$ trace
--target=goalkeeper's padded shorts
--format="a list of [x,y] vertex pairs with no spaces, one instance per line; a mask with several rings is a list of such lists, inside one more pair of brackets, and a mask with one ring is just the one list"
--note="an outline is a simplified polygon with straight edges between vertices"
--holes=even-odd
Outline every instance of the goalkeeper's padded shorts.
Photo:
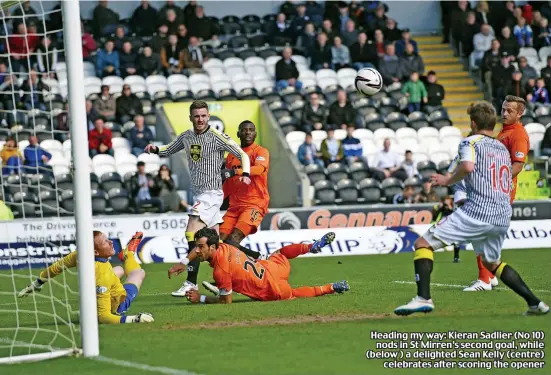
[[119,314],[125,314],[129,309],[132,303],[136,298],[138,295],[138,289],[136,285],[129,283],[122,285],[126,292],[126,297],[124,301],[120,304],[117,310],[118,315]]

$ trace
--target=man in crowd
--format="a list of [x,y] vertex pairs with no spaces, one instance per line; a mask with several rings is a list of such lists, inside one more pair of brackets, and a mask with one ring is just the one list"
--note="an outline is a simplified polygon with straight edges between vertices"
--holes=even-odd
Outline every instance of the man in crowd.
[[90,157],[100,154],[108,154],[112,156],[115,154],[112,148],[112,133],[110,129],[106,128],[104,122],[104,118],[100,117],[95,120],[94,124],[94,128],[89,133],[89,153]]
[[302,130],[309,134],[313,130],[322,130],[327,126],[327,122],[328,112],[326,108],[320,104],[319,94],[316,92],[310,93],[310,104],[305,106],[303,110],[301,123],[302,125]]
[[397,153],[390,149],[391,143],[390,138],[385,138],[383,145],[383,149],[376,154],[375,159],[373,166],[371,170],[375,178],[382,181],[384,179],[390,177],[394,177],[399,179],[403,181],[408,177],[406,173],[401,166],[400,160]]
[[294,87],[299,91],[302,87],[302,82],[298,80],[299,73],[296,64],[292,59],[292,48],[286,47],[283,51],[282,55],[282,59],[277,62],[275,66],[276,85],[279,90],[281,90],[290,86]]
[[343,159],[344,155],[344,151],[343,146],[341,142],[335,138],[334,129],[330,127],[327,131],[327,138],[323,140],[321,144],[321,148],[322,158],[326,166],[334,162],[339,162]]
[[313,139],[311,133],[306,133],[304,142],[301,146],[300,144],[297,154],[298,159],[302,165],[307,166],[311,164],[316,164],[323,168],[324,164],[323,160],[320,158],[321,154],[317,149],[315,144],[313,143]]
[[148,144],[153,140],[153,135],[150,129],[145,126],[144,116],[140,115],[136,115],[134,119],[135,126],[131,130],[131,140],[132,152],[136,157],[143,153],[143,151]]
[[156,207],[160,213],[164,213],[164,207],[163,202],[160,198],[151,196],[151,189],[153,186],[153,180],[145,172],[145,164],[142,160],[137,163],[137,167],[138,173],[131,178],[132,193],[134,197],[136,213],[140,213],[143,206],[147,205],[151,205]]

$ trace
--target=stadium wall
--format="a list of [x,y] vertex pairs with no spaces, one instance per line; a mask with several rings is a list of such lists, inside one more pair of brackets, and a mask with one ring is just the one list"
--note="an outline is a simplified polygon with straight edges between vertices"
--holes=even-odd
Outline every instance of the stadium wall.
[[[42,267],[55,261],[76,249],[75,238],[75,223],[73,218],[53,218],[6,222],[0,233],[0,269],[36,267]],[[178,263],[182,257],[186,256],[188,247],[184,234],[188,216],[182,213],[173,215],[155,215],[109,216],[93,218],[94,229],[103,231],[114,241],[115,251],[121,251],[121,244],[126,244],[136,231],[143,231],[146,236],[137,250],[138,259],[143,263]],[[337,236],[336,241],[327,249],[318,254],[307,254],[308,257],[355,255],[393,254],[413,251],[414,241],[431,226],[425,225],[360,227],[352,228],[333,228]],[[551,220],[518,220],[511,223],[503,249],[550,248],[551,230]],[[311,239],[321,237],[328,229],[309,229],[307,230],[287,230],[283,237],[280,231],[262,230],[246,239],[242,244],[265,254],[269,254],[288,244],[295,243],[310,243]]]

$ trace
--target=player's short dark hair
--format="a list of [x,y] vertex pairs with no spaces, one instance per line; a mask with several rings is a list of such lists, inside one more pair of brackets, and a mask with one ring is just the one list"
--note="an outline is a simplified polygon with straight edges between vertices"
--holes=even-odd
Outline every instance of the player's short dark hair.
[[214,245],[218,246],[219,242],[219,236],[215,229],[204,227],[196,232],[194,236],[195,241],[196,241],[201,238],[206,237],[207,239],[207,245],[209,246]]
[[526,102],[523,98],[516,96],[511,95],[507,95],[505,98],[505,102],[509,102],[510,103],[512,102],[517,103],[517,107],[521,113],[524,113],[524,111],[526,107]]
[[497,114],[495,109],[493,105],[486,101],[479,101],[472,103],[468,110],[469,115],[471,120],[477,125],[477,130],[488,130],[493,131],[496,123]]
[[194,110],[199,109],[205,108],[208,112],[208,104],[204,101],[198,100],[194,100],[190,106],[190,110],[189,108],[190,114],[191,115]]
[[247,125],[248,124],[252,124],[256,129],[256,125],[251,121],[249,120],[245,120],[241,122],[238,126],[238,130],[241,130],[243,126]]

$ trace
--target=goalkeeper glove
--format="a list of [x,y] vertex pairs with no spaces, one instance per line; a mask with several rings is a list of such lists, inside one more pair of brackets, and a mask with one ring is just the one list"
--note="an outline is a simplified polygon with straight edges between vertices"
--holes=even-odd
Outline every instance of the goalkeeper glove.
[[222,169],[221,174],[222,172],[222,180],[224,181],[229,178],[233,177],[235,174],[235,170],[231,169]]
[[33,292],[37,292],[41,291],[43,285],[39,283],[38,280],[34,280],[31,284],[23,289],[18,293],[18,297],[21,298],[25,297],[33,293]]
[[125,324],[126,323],[149,323],[154,322],[154,318],[153,317],[150,313],[142,312],[136,315],[130,315],[126,316]]

